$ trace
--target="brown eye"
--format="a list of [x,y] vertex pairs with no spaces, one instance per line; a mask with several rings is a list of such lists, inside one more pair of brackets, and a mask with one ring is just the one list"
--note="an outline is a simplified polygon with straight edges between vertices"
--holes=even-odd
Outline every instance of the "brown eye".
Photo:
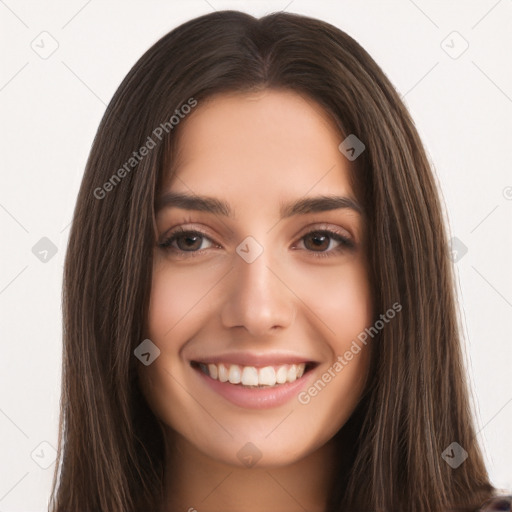
[[[341,251],[344,249],[349,249],[354,248],[354,243],[348,238],[337,232],[329,230],[316,230],[308,233],[302,237],[303,243],[306,250],[318,253],[329,253]],[[334,247],[331,246],[334,240]]]
[[180,250],[189,251],[193,251],[199,249],[202,243],[202,236],[194,234],[182,234],[175,237],[176,244]]
[[330,242],[330,236],[319,232],[312,232],[304,237],[305,245],[308,250],[317,250],[324,251],[329,248]]
[[160,247],[167,250],[180,252],[197,252],[201,249],[205,249],[202,247],[204,240],[211,242],[211,240],[204,234],[198,231],[188,231],[180,228],[176,230],[165,240],[159,244]]

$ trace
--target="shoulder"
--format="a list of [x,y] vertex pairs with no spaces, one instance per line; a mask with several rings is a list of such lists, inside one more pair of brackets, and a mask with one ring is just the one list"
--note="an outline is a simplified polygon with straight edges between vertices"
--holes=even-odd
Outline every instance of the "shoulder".
[[512,512],[512,495],[503,495],[501,496],[497,496],[490,499],[483,503],[481,507],[474,512]]

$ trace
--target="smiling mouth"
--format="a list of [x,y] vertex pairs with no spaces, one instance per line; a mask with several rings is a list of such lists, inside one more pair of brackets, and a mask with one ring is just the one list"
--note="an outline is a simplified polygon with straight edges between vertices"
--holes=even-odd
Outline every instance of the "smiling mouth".
[[207,363],[191,361],[191,366],[201,371],[206,375],[215,380],[222,382],[249,388],[265,388],[276,387],[284,384],[291,383],[301,378],[308,372],[318,365],[312,362],[260,367],[250,366],[245,366],[227,363]]

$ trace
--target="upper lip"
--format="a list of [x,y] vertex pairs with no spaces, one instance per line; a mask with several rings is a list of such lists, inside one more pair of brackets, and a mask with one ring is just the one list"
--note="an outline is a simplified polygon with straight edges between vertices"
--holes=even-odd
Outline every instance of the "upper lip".
[[313,359],[294,354],[276,353],[269,353],[261,354],[245,352],[236,353],[232,352],[214,356],[195,358],[190,361],[205,364],[211,363],[216,364],[223,363],[236,364],[242,366],[253,366],[257,367],[274,366],[287,364],[316,363]]

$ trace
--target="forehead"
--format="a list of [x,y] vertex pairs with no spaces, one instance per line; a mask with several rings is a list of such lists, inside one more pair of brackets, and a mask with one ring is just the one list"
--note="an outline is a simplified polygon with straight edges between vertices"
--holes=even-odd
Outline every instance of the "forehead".
[[264,90],[259,92],[220,94],[199,103],[194,112],[187,117],[177,130],[171,165],[164,180],[164,191],[227,194],[239,195],[258,194],[266,198],[276,195],[283,199],[287,196],[305,195],[310,190],[322,194],[342,193],[353,196],[350,181],[350,164],[338,149],[343,136],[334,121],[314,100],[289,90]]

